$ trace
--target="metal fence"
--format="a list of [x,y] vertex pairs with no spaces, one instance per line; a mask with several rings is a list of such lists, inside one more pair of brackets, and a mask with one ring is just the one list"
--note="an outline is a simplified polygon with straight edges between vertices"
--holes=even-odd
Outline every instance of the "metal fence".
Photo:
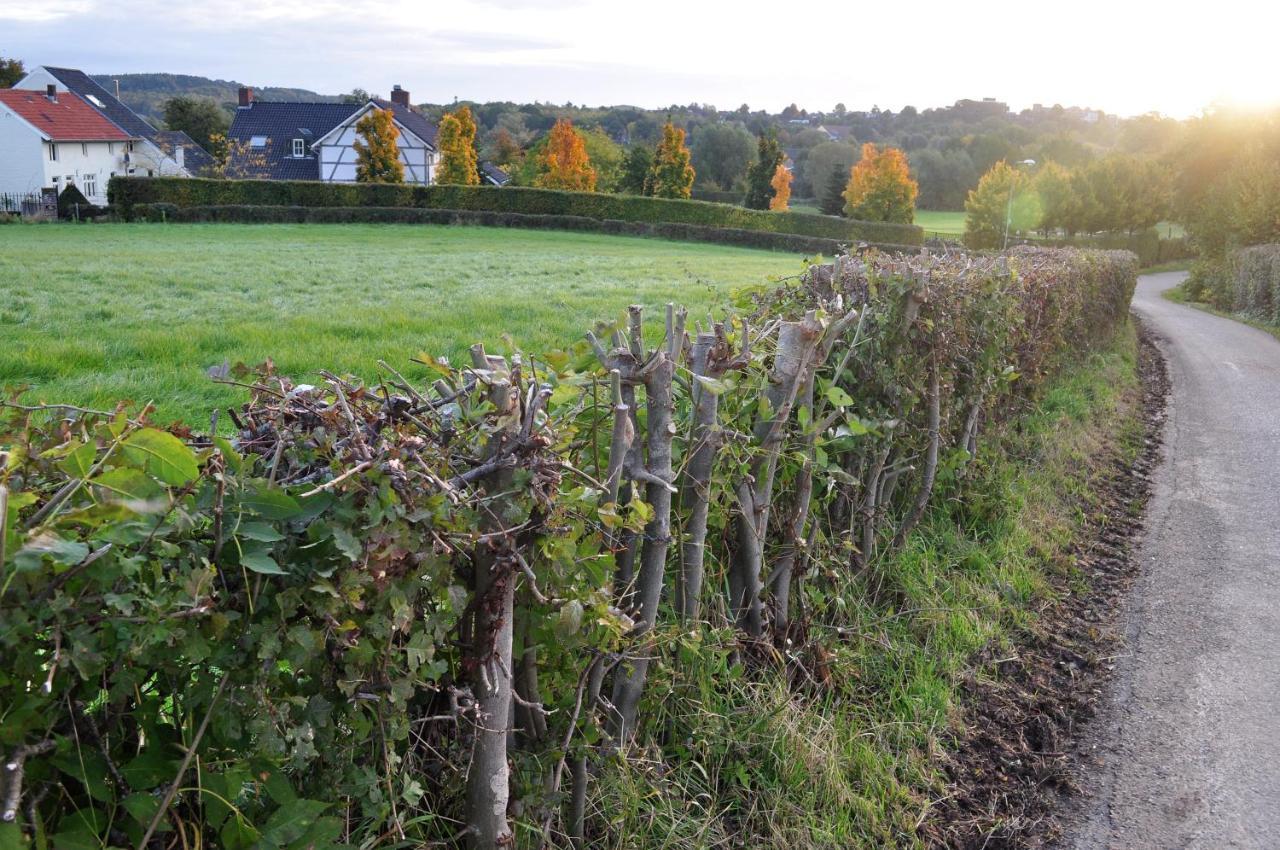
[[0,214],[15,214],[31,218],[56,217],[57,213],[57,198],[56,193],[50,191],[24,193],[8,193],[0,192]]

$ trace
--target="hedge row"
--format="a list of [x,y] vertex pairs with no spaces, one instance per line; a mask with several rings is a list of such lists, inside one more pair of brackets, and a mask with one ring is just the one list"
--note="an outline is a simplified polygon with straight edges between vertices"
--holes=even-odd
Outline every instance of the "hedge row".
[[1131,252],[1137,256],[1141,267],[1148,267],[1170,262],[1195,258],[1198,254],[1187,237],[1169,238],[1161,237],[1154,227],[1133,234],[1117,233],[1078,236],[1069,238],[1034,240],[1034,244],[1045,244],[1057,247],[1071,247],[1102,250],[1123,250]]
[[[384,223],[472,225],[529,229],[547,229],[648,237],[759,248],[811,255],[835,256],[844,245],[837,240],[789,234],[685,224],[632,222],[609,219],[601,220],[576,216],[487,212],[394,207],[211,206],[181,207],[170,204],[136,204],[133,209],[133,220],[160,222],[310,223],[315,224],[353,223]],[[877,247],[916,250],[915,246],[881,246]]]
[[312,207],[393,207],[521,214],[573,216],[600,220],[691,225],[790,234],[854,243],[861,242],[900,245],[921,245],[924,231],[912,225],[856,221],[801,213],[777,213],[703,202],[598,193],[584,193],[517,187],[365,184],[341,184],[312,181],[218,180],[200,179],[115,177],[109,182],[109,200],[123,218],[132,220],[137,204],[169,203],[179,207],[233,206]]
[[1235,251],[1229,259],[1227,274],[1221,276],[1221,284],[1225,291],[1218,296],[1225,308],[1265,322],[1280,325],[1280,244],[1268,244],[1249,247]]
[[[660,780],[644,789],[702,813],[719,846],[747,846],[771,812],[732,780],[703,784],[705,694],[744,695],[743,676],[783,675],[795,688],[787,700],[860,700],[868,687],[899,687],[883,677],[829,678],[828,659],[855,659],[849,611],[869,603],[901,617],[898,580],[883,566],[931,505],[970,518],[990,511],[965,468],[984,453],[992,422],[1017,414],[1062,353],[1104,342],[1126,319],[1137,264],[1122,252],[1019,249],[1004,255],[851,256],[755,294],[748,318],[706,326],[670,309],[660,345],[649,350],[638,307],[623,326],[544,357],[495,357],[476,345],[468,367],[421,355],[431,377],[413,384],[392,370],[374,387],[331,376],[304,386],[261,366],[225,437],[156,428],[144,411],[94,412],[0,401],[0,746],[4,759],[0,846],[94,847],[340,848],[430,846],[641,846],[600,795],[627,765],[661,765]],[[735,759],[753,759],[758,745],[741,740]]]

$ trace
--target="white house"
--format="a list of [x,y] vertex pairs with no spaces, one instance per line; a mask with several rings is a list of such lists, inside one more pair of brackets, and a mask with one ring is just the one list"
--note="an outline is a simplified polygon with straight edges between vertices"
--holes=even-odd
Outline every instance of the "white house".
[[13,88],[44,92],[52,85],[58,93],[72,93],[80,97],[104,118],[129,135],[136,143],[120,173],[137,176],[198,176],[213,164],[212,157],[183,132],[158,130],[82,71],[51,66],[39,66],[24,76]]
[[409,92],[396,85],[390,101],[375,98],[362,103],[256,102],[251,88],[240,88],[238,105],[228,137],[233,142],[231,173],[235,177],[340,182],[356,182],[356,156],[353,144],[358,136],[354,125],[374,108],[390,111],[399,134],[397,145],[406,183],[430,185],[434,180],[438,158],[436,126],[410,106]]
[[51,84],[45,92],[0,88],[0,193],[24,195],[49,187],[60,191],[73,184],[94,204],[106,204],[107,180],[126,168],[126,158],[140,140],[106,119],[86,101],[72,92],[60,92]]

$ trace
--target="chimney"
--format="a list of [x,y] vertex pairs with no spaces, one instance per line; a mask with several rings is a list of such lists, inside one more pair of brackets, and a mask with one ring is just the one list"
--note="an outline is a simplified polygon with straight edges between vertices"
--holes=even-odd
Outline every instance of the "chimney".
[[253,102],[253,88],[241,86],[238,91],[238,106],[241,108],[246,108],[251,106]]
[[175,161],[178,168],[183,170],[185,167],[185,147],[182,145],[175,145]]
[[403,89],[398,84],[393,86],[391,94],[391,101],[396,104],[406,107],[410,107],[410,95],[408,91]]
[[55,84],[48,84],[46,87],[46,96],[49,101],[53,103],[57,103],[57,88]]

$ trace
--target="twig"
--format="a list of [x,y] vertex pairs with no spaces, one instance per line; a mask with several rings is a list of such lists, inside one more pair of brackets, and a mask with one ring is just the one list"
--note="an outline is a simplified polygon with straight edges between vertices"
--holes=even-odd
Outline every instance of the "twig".
[[4,767],[4,773],[7,775],[3,808],[0,812],[0,821],[11,823],[16,820],[18,808],[21,800],[23,776],[26,758],[44,754],[54,749],[57,743],[50,738],[36,744],[19,746]]
[[305,493],[301,494],[300,498],[308,498],[331,489],[343,481],[351,477],[367,470],[373,466],[380,457],[376,459],[364,461],[340,475],[320,485]]

